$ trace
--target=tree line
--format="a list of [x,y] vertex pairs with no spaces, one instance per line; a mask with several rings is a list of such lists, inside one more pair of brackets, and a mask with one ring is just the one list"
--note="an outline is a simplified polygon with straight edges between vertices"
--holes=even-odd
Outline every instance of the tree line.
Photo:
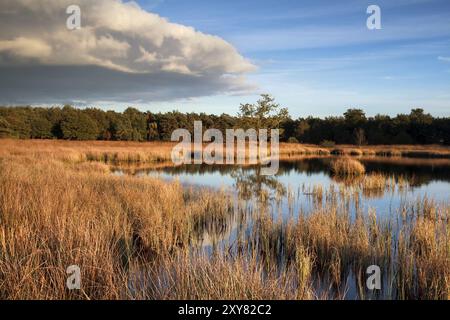
[[184,128],[193,133],[194,121],[202,121],[204,130],[211,128],[220,129],[224,134],[226,129],[235,128],[280,128],[280,141],[321,144],[327,146],[339,144],[450,144],[450,117],[437,118],[425,113],[423,109],[414,109],[408,114],[399,114],[394,117],[380,114],[369,118],[362,109],[349,109],[341,116],[328,117],[324,119],[310,116],[293,119],[285,108],[281,108],[270,95],[262,95],[256,104],[244,104],[240,106],[240,112],[234,116],[226,114],[217,115],[201,113],[183,113],[176,111],[164,113],[142,112],[134,108],[127,108],[124,112],[106,111],[96,108],[79,109],[68,105],[61,107],[34,107],[28,106],[0,107],[0,137],[27,139],[103,140],[138,141],[170,141],[172,132],[176,129]]

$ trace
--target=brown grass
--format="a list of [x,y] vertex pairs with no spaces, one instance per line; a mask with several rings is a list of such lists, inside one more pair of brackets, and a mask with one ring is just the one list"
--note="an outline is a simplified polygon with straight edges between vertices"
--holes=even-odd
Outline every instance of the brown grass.
[[331,162],[331,170],[334,175],[341,176],[356,176],[361,175],[365,173],[365,168],[363,164],[357,160],[346,157],[342,158],[340,158],[336,159]]
[[[9,154],[22,155],[32,155],[49,159],[63,160],[72,162],[93,161],[100,161],[114,163],[150,163],[171,161],[171,152],[176,143],[169,142],[144,142],[98,141],[73,141],[51,140],[22,140],[0,139],[0,156]],[[442,146],[381,146],[359,147],[343,145],[332,148],[327,148],[315,145],[303,144],[280,143],[279,155],[281,160],[301,156],[325,156],[329,155],[358,156],[374,156],[397,157],[450,158],[450,148]]]
[[[415,203],[403,207],[399,215],[391,221],[379,221],[373,209],[367,216],[359,213],[354,218],[345,202],[336,198],[336,192],[317,185],[312,189],[319,200],[313,209],[287,221],[279,220],[267,205],[261,204],[248,208],[247,202],[235,202],[226,192],[183,188],[179,183],[168,183],[154,179],[111,175],[107,164],[95,162],[68,161],[65,154],[66,143],[53,149],[54,145],[36,145],[2,148],[0,152],[0,299],[304,299],[345,297],[347,276],[353,274],[360,288],[359,297],[364,298],[365,269],[372,264],[381,265],[393,299],[448,299],[450,292],[449,226],[450,214],[448,205],[440,206],[430,199],[420,199]],[[198,240],[205,229],[216,232],[231,228],[234,220],[238,236],[235,243],[224,243],[224,251],[214,245],[211,255],[206,254]],[[66,290],[66,268],[74,264],[80,266],[82,273],[82,291]],[[360,188],[376,189],[395,182],[373,175]],[[248,226],[249,216],[253,217],[254,226],[251,232],[242,232]],[[317,281],[329,288],[326,292],[317,291]],[[84,150],[82,145],[73,149]]]
[[357,147],[350,145],[341,145],[329,149],[331,154],[336,155],[356,156],[365,155],[371,156],[400,157],[437,158],[450,158],[450,147],[438,145],[382,145]]
[[[365,288],[365,269],[373,264],[381,266],[383,277],[387,282],[383,284],[385,292],[392,292],[387,297],[398,299],[447,299],[450,292],[450,249],[448,240],[449,224],[449,207],[440,207],[426,199],[420,199],[418,203],[406,207],[406,216],[409,222],[402,226],[397,226],[391,221],[378,221],[375,211],[370,210],[368,215],[359,215],[354,219],[346,208],[329,199],[325,204],[304,215],[300,215],[297,221],[291,220],[283,223],[270,215],[259,214],[253,239],[257,239],[257,245],[264,258],[270,261],[284,261],[288,266],[290,261],[296,261],[295,252],[306,247],[311,273],[323,283],[329,283],[334,289],[327,292],[327,297],[345,298],[346,285],[349,275],[353,275],[360,290],[359,297],[364,298],[366,294],[371,294]],[[332,199],[332,194],[328,192],[325,198]]]
[[121,177],[115,177],[98,170],[98,164],[82,164],[83,171],[76,165],[69,165],[51,160],[40,160],[14,157],[13,159],[3,158],[0,164],[0,210],[2,219],[0,225],[0,297],[8,299],[26,298],[41,298],[50,299],[75,297],[65,289],[65,282],[56,280],[66,277],[65,270],[71,264],[82,266],[84,283],[82,297],[97,298],[120,298],[128,294],[122,283],[127,275],[123,268],[135,256],[144,255],[147,259],[163,255],[188,245],[195,231],[194,227],[196,219],[202,215],[225,215],[229,209],[226,195],[212,197],[209,192],[196,193],[183,190],[179,184],[168,184],[158,180]]
[[312,292],[308,285],[310,278],[310,270],[302,264],[309,256],[299,254],[299,262],[280,274],[273,270],[266,271],[263,265],[255,259],[247,259],[242,256],[232,257],[226,257],[222,254],[214,257],[209,257],[203,254],[192,257],[184,254],[165,259],[160,269],[149,278],[151,282],[146,284],[150,288],[151,296],[157,299],[198,300],[260,300],[309,299],[313,297]]
[[171,160],[171,150],[175,144],[154,142],[149,143],[129,142],[97,141],[88,141],[84,142],[76,141],[46,140],[15,140],[5,139],[0,141],[1,144],[0,155],[4,156],[8,154],[20,156],[28,156],[41,157],[45,159],[63,160],[69,162],[97,161],[108,162],[135,162],[139,163],[169,161]]

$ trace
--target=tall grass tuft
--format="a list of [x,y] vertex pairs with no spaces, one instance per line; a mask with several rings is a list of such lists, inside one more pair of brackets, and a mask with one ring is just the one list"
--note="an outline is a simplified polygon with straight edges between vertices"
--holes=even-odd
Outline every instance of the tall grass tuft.
[[354,176],[363,175],[365,172],[365,168],[363,164],[357,160],[346,157],[342,157],[344,158],[339,158],[332,161],[331,164],[331,170],[334,175],[341,176]]

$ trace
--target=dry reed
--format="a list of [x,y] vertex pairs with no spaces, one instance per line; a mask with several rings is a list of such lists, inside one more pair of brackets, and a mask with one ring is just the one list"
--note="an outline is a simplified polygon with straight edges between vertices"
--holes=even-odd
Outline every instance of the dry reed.
[[[335,190],[316,185],[312,189],[317,204],[310,211],[285,220],[273,214],[264,202],[249,208],[247,201],[234,201],[226,192],[183,188],[178,182],[171,183],[149,178],[111,175],[105,163],[83,161],[82,152],[70,154],[78,161],[68,161],[65,146],[55,148],[52,142],[46,148],[9,147],[0,149],[0,298],[5,299],[290,299],[345,298],[348,276],[354,275],[361,299],[368,293],[364,288],[366,266],[376,264],[382,267],[384,292],[397,299],[448,299],[450,292],[450,271],[449,246],[450,215],[448,205],[440,206],[429,198],[418,199],[416,203],[405,205],[395,221],[380,221],[372,209],[367,216],[357,211],[354,216],[346,202],[353,192],[342,188],[343,199],[337,198]],[[202,247],[203,241],[197,241],[206,229],[213,234],[234,227],[237,234],[235,242],[215,246],[210,256]],[[358,190],[386,189],[399,182],[385,177],[374,175],[363,179]],[[81,267],[82,291],[66,290],[66,267],[76,264]],[[253,218],[251,232],[247,232],[249,215]],[[362,170],[353,168],[347,172],[358,172]],[[318,290],[329,285],[328,290]],[[342,166],[348,166],[348,158]]]
[[357,160],[346,157],[342,158],[340,158],[336,159],[331,162],[331,170],[334,175],[341,176],[356,176],[361,175],[365,173],[365,168],[363,164]]

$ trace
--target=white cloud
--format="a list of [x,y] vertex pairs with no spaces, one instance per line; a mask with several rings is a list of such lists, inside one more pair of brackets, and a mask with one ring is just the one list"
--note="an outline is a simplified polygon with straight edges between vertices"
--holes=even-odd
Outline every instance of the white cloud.
[[238,53],[232,45],[218,37],[199,32],[190,27],[172,23],[157,15],[143,10],[134,2],[123,3],[119,0],[78,0],[77,3],[81,9],[82,30],[67,30],[65,22],[68,17],[65,10],[74,0],[43,0],[39,1],[17,0],[1,0],[0,9],[7,14],[0,14],[0,52],[16,56],[34,58],[45,64],[52,65],[80,65],[93,64],[137,73],[167,70],[184,73],[188,71],[197,74],[214,73],[218,74],[229,73],[245,73],[256,69],[251,63]]
[[139,62],[145,62],[149,64],[152,64],[156,62],[157,60],[157,58],[156,53],[151,53],[146,50],[142,47],[140,46],[139,50],[141,54],[141,56],[137,59],[134,61]]
[[[0,70],[0,77],[9,77],[5,72],[16,72],[13,77],[18,80],[22,69],[26,69],[30,77],[27,83],[39,92],[46,93],[51,101],[52,88],[44,88],[42,82],[31,83],[32,79],[39,79],[38,75],[29,74],[31,69],[50,74],[54,68],[70,67],[71,73],[77,74],[77,79],[91,76],[94,72],[85,66],[91,66],[95,68],[95,79],[108,82],[111,73],[105,70],[129,74],[125,78],[117,75],[115,79],[122,79],[124,87],[136,86],[137,81],[147,81],[147,90],[145,84],[139,83],[139,91],[130,89],[135,96],[131,97],[124,92],[124,98],[149,99],[154,96],[160,99],[182,98],[247,91],[251,86],[241,79],[248,73],[253,71],[257,68],[244,57],[229,43],[219,37],[202,33],[190,27],[170,22],[166,19],[146,11],[134,2],[123,2],[119,0],[42,0],[38,1],[22,0],[0,0]],[[81,30],[67,30],[66,21],[69,17],[65,9],[74,3],[81,8]],[[96,92],[96,99],[109,99],[110,92],[103,86],[106,92]],[[18,94],[26,90],[24,86],[9,89]],[[63,83],[69,83],[71,79],[64,79]],[[151,90],[164,90],[163,94]],[[192,81],[195,81],[195,90],[192,89]],[[82,75],[76,72],[77,68],[82,71]],[[76,93],[77,84],[72,82]],[[86,99],[82,95],[78,99]],[[170,78],[173,82],[166,82]],[[120,85],[118,81],[113,85]],[[166,77],[166,73],[172,76]]]
[[439,56],[438,59],[438,60],[448,62],[450,62],[450,57]]
[[0,40],[0,53],[6,53],[18,58],[41,59],[45,59],[49,57],[52,52],[52,48],[46,43],[38,39],[33,39],[21,37],[17,37],[11,40]]

